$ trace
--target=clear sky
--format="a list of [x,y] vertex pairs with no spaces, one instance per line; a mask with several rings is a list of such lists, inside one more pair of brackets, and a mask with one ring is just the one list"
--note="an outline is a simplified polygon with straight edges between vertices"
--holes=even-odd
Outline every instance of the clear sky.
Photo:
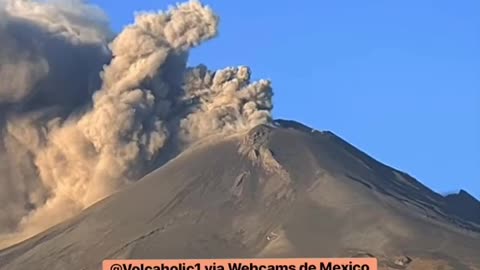
[[[241,65],[250,65],[254,77],[271,79],[274,87],[275,117],[296,120],[319,130],[330,130],[380,161],[410,174],[439,193],[456,192],[462,187],[480,199],[480,0],[422,0],[361,1],[355,0],[268,1],[248,0],[237,1],[217,0],[203,0],[221,16],[219,37],[193,50],[190,64],[204,63],[212,69]],[[119,31],[124,25],[132,22],[134,11],[163,9],[177,2],[142,0],[130,1],[92,0],[109,14],[114,31]]]

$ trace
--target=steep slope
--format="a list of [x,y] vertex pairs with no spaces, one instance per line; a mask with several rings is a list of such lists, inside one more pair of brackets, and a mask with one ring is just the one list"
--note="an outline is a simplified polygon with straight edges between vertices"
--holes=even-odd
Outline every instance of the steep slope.
[[[374,256],[379,258],[382,269],[467,269],[480,269],[480,225],[474,214],[461,212],[452,200],[435,193],[411,177],[374,160],[330,132],[320,132],[291,121],[276,121],[275,126],[261,125],[244,134],[239,134],[226,138],[212,138],[188,150],[136,183],[87,209],[79,215],[31,239],[0,252],[0,269],[98,269],[102,260],[109,258],[194,258],[227,257],[303,257]],[[474,210],[480,204],[477,200],[469,198],[468,202]]]

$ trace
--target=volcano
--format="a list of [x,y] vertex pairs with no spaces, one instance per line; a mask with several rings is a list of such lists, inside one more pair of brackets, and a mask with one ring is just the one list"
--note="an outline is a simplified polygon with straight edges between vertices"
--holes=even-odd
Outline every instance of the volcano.
[[378,257],[379,269],[480,269],[480,202],[463,190],[458,194],[443,196],[434,192],[409,175],[377,161],[329,131],[319,131],[293,121],[277,120],[271,124],[263,125],[226,137],[212,136],[200,141],[138,181],[93,205],[74,217],[35,236],[0,252],[0,270],[100,269],[103,259],[215,258],[356,257]]

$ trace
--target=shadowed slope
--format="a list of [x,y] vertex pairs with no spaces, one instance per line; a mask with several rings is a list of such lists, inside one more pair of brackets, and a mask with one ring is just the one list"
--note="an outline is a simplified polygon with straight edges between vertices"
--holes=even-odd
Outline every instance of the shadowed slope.
[[[246,133],[227,138],[209,140],[188,150],[136,183],[89,208],[76,217],[20,244],[0,252],[0,269],[98,269],[102,260],[109,258],[195,258],[228,257],[307,257],[377,256],[385,270],[388,265],[397,269],[436,269],[436,265],[443,265],[445,269],[480,269],[480,225],[475,219],[453,207],[451,200],[433,192],[408,175],[381,164],[329,132],[319,132],[294,122],[276,121],[276,127],[260,125]],[[468,203],[479,206],[479,202],[474,199]]]

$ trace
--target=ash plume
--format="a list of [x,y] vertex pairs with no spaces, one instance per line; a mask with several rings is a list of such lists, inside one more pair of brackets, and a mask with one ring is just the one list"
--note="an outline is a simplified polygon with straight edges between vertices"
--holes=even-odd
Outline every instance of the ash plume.
[[137,14],[134,22],[116,36],[110,31],[107,18],[99,8],[82,1],[60,1],[0,0],[0,133],[0,246],[6,246],[31,236],[74,215],[125,185],[144,176],[164,153],[173,148],[179,151],[212,134],[237,132],[271,120],[272,90],[269,80],[251,81],[249,67],[230,67],[212,72],[203,65],[196,67],[186,67],[189,49],[218,35],[219,18],[210,8],[196,1],[179,4],[166,11]]

